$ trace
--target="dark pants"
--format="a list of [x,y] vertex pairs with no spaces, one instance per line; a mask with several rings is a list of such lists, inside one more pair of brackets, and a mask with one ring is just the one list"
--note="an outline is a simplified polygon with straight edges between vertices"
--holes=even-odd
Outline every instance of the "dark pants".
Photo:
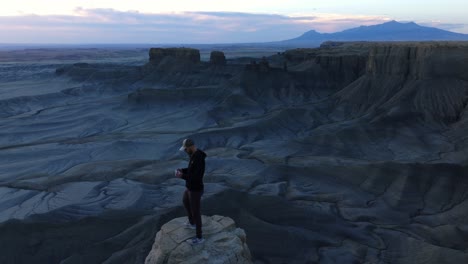
[[203,191],[190,191],[186,189],[183,196],[183,203],[187,213],[190,224],[195,224],[196,226],[196,236],[199,238],[203,237],[202,236],[202,226],[200,206],[201,196],[203,195]]

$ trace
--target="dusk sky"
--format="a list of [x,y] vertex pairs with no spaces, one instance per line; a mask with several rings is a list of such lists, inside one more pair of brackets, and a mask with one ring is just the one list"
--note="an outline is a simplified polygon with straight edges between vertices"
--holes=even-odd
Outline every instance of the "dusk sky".
[[334,32],[362,25],[373,25],[395,20],[402,22],[413,21],[421,25],[430,26],[461,33],[468,33],[468,0],[447,0],[443,1],[425,0],[366,0],[362,1],[334,0],[321,1],[307,0],[248,0],[223,1],[215,0],[176,0],[172,1],[114,0],[22,0],[8,1],[4,0],[0,12],[0,43],[120,43],[228,43],[273,41],[294,38],[309,30],[315,29],[319,32]]

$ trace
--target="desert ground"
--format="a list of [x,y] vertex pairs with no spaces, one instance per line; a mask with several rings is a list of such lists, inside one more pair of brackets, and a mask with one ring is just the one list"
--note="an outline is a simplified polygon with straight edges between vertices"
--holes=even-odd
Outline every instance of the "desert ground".
[[183,139],[189,137],[207,154],[202,214],[230,216],[244,230],[254,263],[468,263],[468,46],[467,42],[346,43],[324,43],[320,48],[290,50],[224,47],[226,62],[210,60],[210,48],[191,49],[161,57],[155,56],[145,47],[133,49],[38,49],[0,50],[0,263],[143,263],[161,225],[185,214],[182,204],[184,181],[174,177],[173,169],[187,166],[188,156],[178,150]]

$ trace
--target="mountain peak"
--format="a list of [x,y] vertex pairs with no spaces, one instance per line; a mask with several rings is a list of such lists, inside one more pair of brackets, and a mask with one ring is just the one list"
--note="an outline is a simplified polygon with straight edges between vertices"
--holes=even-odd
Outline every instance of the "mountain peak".
[[405,22],[401,22],[394,20],[390,20],[392,21],[385,22],[379,25],[389,24],[398,25],[396,24],[401,25],[419,25],[417,24],[413,21]]
[[302,38],[307,39],[320,37],[323,35],[315,30],[311,30],[304,33],[304,34],[299,37]]
[[380,24],[372,25],[364,27],[365,28],[406,28],[410,28],[421,27],[421,26],[412,21],[408,22],[399,22],[395,20],[393,20]]

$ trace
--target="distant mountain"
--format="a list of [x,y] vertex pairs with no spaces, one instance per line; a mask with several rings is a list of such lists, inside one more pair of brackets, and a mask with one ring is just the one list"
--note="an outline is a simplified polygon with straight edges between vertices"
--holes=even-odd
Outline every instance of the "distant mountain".
[[468,34],[464,34],[456,33],[436,28],[421,26],[413,22],[406,23],[402,23],[395,21],[391,21],[382,24],[367,26],[362,26],[334,33],[320,33],[314,30],[309,31],[296,38],[279,42],[282,44],[302,44],[317,45],[325,41],[417,41],[440,40],[468,40]]

